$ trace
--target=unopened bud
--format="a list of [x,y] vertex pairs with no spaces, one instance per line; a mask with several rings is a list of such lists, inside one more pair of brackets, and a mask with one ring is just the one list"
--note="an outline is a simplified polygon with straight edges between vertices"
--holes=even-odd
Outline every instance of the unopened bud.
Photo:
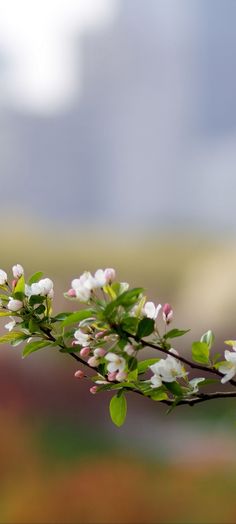
[[135,352],[135,350],[133,346],[131,345],[133,344],[126,344],[126,346],[124,348],[124,352],[130,356],[132,356]]
[[107,378],[109,379],[107,380],[111,382],[114,381],[116,378],[117,372],[109,372]]
[[92,357],[91,356],[88,360],[88,365],[92,367],[97,367],[99,363],[100,362],[96,359],[98,358]]
[[14,279],[12,282],[12,289],[14,289],[17,283],[17,279]]
[[103,357],[106,353],[105,349],[101,348],[96,348],[94,351],[94,355],[96,358]]
[[85,357],[89,356],[90,352],[90,348],[88,347],[84,347],[80,350],[80,354],[81,356],[87,358]]
[[0,285],[5,285],[7,282],[7,274],[4,270],[0,270]]
[[106,268],[104,272],[105,278],[106,279],[106,283],[109,284],[115,281],[116,277],[116,273],[114,269],[112,268]]
[[8,309],[13,312],[19,311],[23,306],[23,302],[19,300],[14,299],[10,299],[7,306]]
[[77,378],[81,379],[85,377],[83,376],[85,376],[83,371],[82,370],[78,370],[74,373],[74,377]]
[[92,386],[90,389],[90,393],[92,394],[96,394],[98,390],[97,386]]
[[170,304],[169,305],[168,303],[163,306],[163,320],[168,324],[170,323],[173,318],[173,310]]
[[20,264],[17,264],[13,266],[12,269],[14,279],[18,280],[24,273],[24,269],[23,268]]
[[105,331],[101,331],[96,334],[95,338],[98,339],[102,338],[108,334],[106,333],[110,333],[109,332],[108,330],[103,330]]
[[72,289],[70,289],[67,291],[67,295],[70,297],[76,297],[76,293],[74,289],[70,288]]

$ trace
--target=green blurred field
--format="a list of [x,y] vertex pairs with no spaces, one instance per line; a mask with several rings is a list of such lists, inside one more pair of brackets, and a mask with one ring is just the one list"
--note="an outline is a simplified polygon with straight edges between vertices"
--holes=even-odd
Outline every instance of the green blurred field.
[[[48,421],[37,421],[34,431],[29,420],[17,419],[13,421],[9,414],[1,412],[1,439],[0,456],[1,466],[0,485],[1,489],[0,502],[0,521],[4,523],[78,523],[160,523],[235,523],[236,517],[235,491],[236,477],[235,467],[205,459],[197,463],[177,465],[139,458],[114,444],[112,449],[108,439],[101,440],[90,435],[90,443],[72,426],[68,425],[66,430],[62,431],[62,423],[54,426]],[[70,452],[71,446],[74,454]]]

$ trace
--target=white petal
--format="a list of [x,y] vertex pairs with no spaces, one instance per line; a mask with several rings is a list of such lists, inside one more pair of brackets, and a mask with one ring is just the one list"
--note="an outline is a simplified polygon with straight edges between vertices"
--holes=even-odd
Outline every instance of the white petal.
[[114,353],[110,352],[106,354],[105,359],[111,362],[113,362],[117,361],[117,355]]
[[152,302],[147,302],[144,307],[144,311],[147,317],[153,319],[155,319],[156,312],[156,308],[154,303]]
[[232,379],[236,373],[236,368],[234,367],[221,379],[221,383],[223,384]]
[[111,373],[116,372],[117,370],[117,366],[115,362],[110,362],[107,366],[107,370]]

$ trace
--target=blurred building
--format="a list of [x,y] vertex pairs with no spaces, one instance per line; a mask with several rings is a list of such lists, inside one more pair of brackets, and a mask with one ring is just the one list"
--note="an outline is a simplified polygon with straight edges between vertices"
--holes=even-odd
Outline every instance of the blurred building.
[[[236,223],[233,204],[235,181],[235,111],[234,97],[236,78],[233,67],[233,60],[236,43],[234,25],[236,6],[234,0],[228,0],[224,5],[218,0],[149,1],[145,6],[142,0],[118,0],[113,17],[108,24],[88,28],[78,40],[74,39],[74,52],[78,62],[77,76],[82,84],[77,96],[72,97],[70,107],[54,113],[44,114],[2,103],[0,127],[1,138],[1,184],[4,189],[6,206],[55,221],[69,222],[73,220],[77,224],[110,224],[148,227],[156,230],[176,227],[214,231],[235,229]],[[2,70],[6,65],[2,50]]]

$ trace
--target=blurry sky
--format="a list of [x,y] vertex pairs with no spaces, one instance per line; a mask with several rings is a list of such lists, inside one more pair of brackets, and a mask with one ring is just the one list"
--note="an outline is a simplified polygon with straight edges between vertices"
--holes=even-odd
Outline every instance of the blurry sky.
[[0,0],[0,182],[3,195],[2,213],[21,214],[54,224],[97,225],[107,224],[122,227],[140,227],[157,231],[175,228],[214,232],[234,232],[236,228],[236,215],[234,211],[234,195],[236,187],[235,166],[236,111],[235,98],[236,77],[234,63],[236,44],[235,22],[236,4],[234,0],[149,0],[40,0]]

